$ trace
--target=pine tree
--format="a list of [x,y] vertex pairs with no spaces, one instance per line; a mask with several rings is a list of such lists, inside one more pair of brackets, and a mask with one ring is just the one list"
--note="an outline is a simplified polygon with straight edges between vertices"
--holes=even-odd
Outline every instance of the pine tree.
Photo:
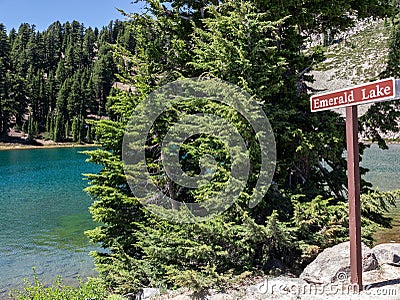
[[54,141],[59,142],[63,141],[65,138],[64,122],[65,120],[62,114],[56,114],[55,119],[53,133],[53,137]]
[[95,112],[99,115],[104,115],[105,111],[106,99],[111,89],[111,86],[114,81],[115,77],[116,69],[114,61],[112,55],[111,51],[110,46],[106,45],[101,45],[98,54],[98,58],[95,63],[93,69],[93,77],[92,81],[94,90],[98,104],[98,110]]
[[4,136],[8,134],[10,118],[11,117],[14,109],[14,103],[11,101],[9,93],[10,93],[10,77],[9,70],[10,72],[10,67],[9,63],[10,57],[9,58],[10,47],[5,27],[4,25],[0,23],[0,136]]
[[14,108],[13,113],[15,117],[16,124],[20,129],[25,121],[24,117],[28,110],[27,101],[26,86],[26,82],[23,77],[18,74],[14,73],[8,73],[9,91],[9,97],[11,102]]
[[62,25],[57,21],[50,25],[48,29],[44,33],[45,52],[46,60],[45,69],[47,73],[49,73],[55,70],[61,57],[62,35]]
[[96,37],[94,32],[92,28],[90,26],[85,32],[83,43],[82,47],[83,47],[82,57],[83,59],[83,66],[87,68],[91,66],[94,60],[96,52],[95,53],[96,47]]
[[53,71],[50,71],[50,72],[46,81],[46,90],[48,105],[48,111],[47,113],[49,114],[55,110],[56,106],[57,92],[56,79]]
[[[313,257],[313,250],[319,250],[346,239],[348,234],[346,211],[346,163],[342,156],[345,149],[344,129],[339,115],[329,112],[316,115],[310,113],[306,82],[312,78],[303,75],[312,63],[323,58],[319,52],[300,52],[304,39],[300,34],[304,31],[323,33],[327,28],[342,29],[350,24],[345,12],[350,9],[359,9],[360,14],[368,14],[362,3],[322,2],[305,1],[301,7],[296,1],[273,3],[261,1],[169,1],[170,7],[157,0],[149,1],[152,17],[134,16],[132,23],[135,30],[135,49],[130,53],[120,45],[115,53],[122,79],[129,84],[133,92],[115,91],[107,106],[113,119],[99,122],[96,127],[96,134],[103,148],[90,152],[90,160],[104,167],[99,174],[88,176],[92,180],[87,192],[96,199],[90,209],[94,219],[103,225],[87,233],[93,242],[100,243],[107,251],[92,254],[101,276],[109,287],[121,291],[134,291],[144,286],[187,286],[199,291],[212,287],[225,285],[229,280],[246,272],[268,270],[268,262],[277,258],[289,267],[299,267]],[[211,220],[183,225],[169,222],[146,211],[130,190],[125,175],[121,158],[122,138],[126,124],[134,107],[156,88],[181,76],[192,77],[203,74],[223,79],[239,86],[251,94],[263,107],[276,133],[278,153],[274,185],[257,207],[250,209],[246,204],[257,176],[256,172],[259,156],[255,147],[248,150],[254,151],[251,176],[238,201],[224,213]],[[247,145],[251,145],[255,137],[234,111],[217,105],[191,104],[184,102],[158,118],[150,132],[146,152],[146,164],[154,173],[150,180],[169,196],[186,203],[199,202],[212,198],[229,172],[227,166],[219,168],[217,177],[212,185],[192,192],[174,184],[163,171],[159,155],[162,139],[169,127],[185,113],[216,113],[236,125],[245,138]],[[204,148],[213,158],[227,156],[215,140],[201,136],[197,139],[189,139],[183,148],[185,158],[181,158],[182,168],[189,174],[198,174],[198,164]],[[371,197],[364,200],[365,241],[370,241],[373,226],[387,225],[388,219],[381,219],[383,211]],[[381,14],[380,2],[371,0],[368,4],[373,15]],[[386,194],[379,197],[386,206],[393,202],[391,196]],[[103,29],[101,38],[110,40],[109,30]],[[371,206],[379,212],[379,217],[370,213]]]
[[37,137],[39,130],[38,126],[38,122],[34,120],[34,119],[31,114],[31,116],[29,116],[27,123],[28,123],[27,128],[28,140],[32,140]]
[[34,29],[28,24],[24,22],[19,28],[17,36],[14,41],[12,46],[11,57],[12,64],[14,68],[15,72],[24,77],[29,69],[30,63],[27,57],[27,46],[33,34]]
[[78,130],[79,132],[78,124],[78,120],[75,116],[73,119],[72,127],[71,128],[72,138],[73,142],[74,142],[78,141]]

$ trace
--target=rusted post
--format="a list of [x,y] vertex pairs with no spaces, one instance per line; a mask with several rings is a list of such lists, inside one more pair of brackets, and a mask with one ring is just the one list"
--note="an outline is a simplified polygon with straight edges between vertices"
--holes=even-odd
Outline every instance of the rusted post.
[[362,259],[361,236],[361,219],[360,196],[360,182],[359,159],[358,128],[358,124],[357,105],[346,107],[346,129],[347,151],[348,184],[349,216],[350,244],[350,257],[351,279],[351,284],[357,284],[360,292],[362,289]]

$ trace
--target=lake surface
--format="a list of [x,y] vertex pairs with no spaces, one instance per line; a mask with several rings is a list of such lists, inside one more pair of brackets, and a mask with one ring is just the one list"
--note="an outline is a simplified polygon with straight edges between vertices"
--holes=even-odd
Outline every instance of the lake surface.
[[14,150],[0,151],[0,298],[6,297],[6,291],[16,287],[22,287],[24,278],[32,279],[33,275],[32,267],[35,266],[37,274],[46,283],[51,283],[60,275],[68,282],[76,282],[75,277],[79,274],[82,278],[95,275],[93,261],[88,252],[97,248],[90,244],[83,231],[95,227],[88,210],[91,203],[90,197],[83,190],[87,185],[87,181],[83,180],[82,173],[96,173],[101,169],[97,165],[86,163],[87,156],[78,152],[88,149],[82,148],[59,148],[55,149]]
[[377,145],[373,144],[370,149],[367,149],[363,157],[361,164],[361,166],[368,168],[370,170],[364,178],[368,181],[372,183],[374,187],[379,189],[381,191],[388,191],[398,189],[400,189],[400,145],[396,144],[389,145],[389,150],[384,150],[380,149]]
[[[58,275],[62,276],[67,283],[76,283],[75,278],[78,274],[83,278],[95,275],[93,262],[88,252],[97,248],[90,244],[83,232],[95,226],[91,219],[88,209],[91,203],[90,198],[82,191],[88,184],[83,179],[82,173],[96,173],[100,170],[99,166],[85,162],[86,156],[79,153],[84,148],[61,148],[57,149],[14,150],[0,151],[0,298],[5,298],[7,290],[17,287],[22,287],[24,278],[32,279],[32,267],[35,266],[40,279],[48,284],[53,282]],[[381,150],[374,144],[365,154],[361,165],[371,169],[366,178],[381,190],[390,190],[400,188],[400,145],[391,145],[389,150]],[[400,222],[392,231],[390,238],[400,239]]]

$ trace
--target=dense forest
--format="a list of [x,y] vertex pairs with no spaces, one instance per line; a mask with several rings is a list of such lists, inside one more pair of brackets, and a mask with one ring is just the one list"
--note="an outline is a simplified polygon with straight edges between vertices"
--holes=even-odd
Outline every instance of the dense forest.
[[[2,134],[6,134],[10,126],[22,128],[33,134],[46,131],[51,139],[91,140],[93,134],[101,148],[87,152],[90,161],[102,166],[100,173],[87,175],[91,183],[86,190],[94,200],[90,210],[99,227],[87,232],[88,237],[105,250],[92,252],[101,284],[109,290],[123,293],[137,291],[143,287],[188,287],[195,291],[204,291],[210,288],[223,288],[251,275],[263,273],[298,272],[323,249],[348,239],[348,218],[345,129],[343,116],[332,111],[311,114],[309,104],[310,83],[313,79],[309,72],[320,61],[325,59],[323,46],[304,50],[307,39],[314,34],[333,35],[352,26],[355,20],[369,17],[397,19],[397,2],[389,0],[343,1],[296,1],[179,0],[175,1],[148,0],[146,14],[131,14],[128,23],[115,22],[99,31],[85,28],[77,22],[63,24],[55,23],[41,34],[25,23],[18,32],[11,30],[8,35],[2,26],[0,40],[0,110]],[[237,127],[249,149],[251,156],[249,177],[238,200],[223,213],[212,219],[199,222],[171,222],[147,211],[128,184],[129,174],[125,174],[122,149],[125,128],[136,107],[158,88],[175,80],[198,77],[217,78],[238,86],[257,100],[270,121],[276,140],[276,166],[273,180],[263,184],[270,187],[256,207],[246,205],[254,192],[260,168],[260,150],[257,146],[257,137],[238,113],[218,103],[204,103],[196,99],[188,98],[160,114],[147,134],[147,142],[144,149],[147,167],[152,171],[149,180],[157,185],[161,191],[174,200],[187,203],[201,203],[221,192],[230,177],[229,152],[210,135],[197,135],[186,140],[179,155],[183,170],[188,174],[199,174],[199,163],[204,154],[213,157],[217,163],[216,173],[209,183],[196,190],[180,186],[168,177],[162,163],[162,142],[168,130],[187,114],[215,114]],[[371,245],[376,229],[390,226],[390,219],[385,214],[399,193],[374,191],[369,183],[362,180],[362,213],[363,241]],[[398,106],[381,103],[373,106],[361,120],[360,128],[366,136],[385,145],[379,133],[398,129]],[[384,76],[399,76],[398,59],[399,26],[393,25],[389,67]],[[116,78],[129,89],[110,89]],[[93,133],[88,134],[87,124],[93,124]],[[366,146],[361,144],[361,155]]]
[[0,23],[0,136],[7,136],[10,128],[26,133],[29,140],[43,134],[45,138],[58,141],[71,140],[75,142],[92,141],[93,135],[89,119],[98,119],[106,116],[106,101],[115,79],[116,65],[113,59],[112,45],[118,42],[128,49],[132,48],[132,31],[127,31],[125,23],[120,21],[111,22],[100,30],[96,28],[85,28],[83,24],[75,21],[62,24],[55,22],[42,32],[37,31],[34,25],[22,24],[18,30],[12,29],[7,33],[6,28]]

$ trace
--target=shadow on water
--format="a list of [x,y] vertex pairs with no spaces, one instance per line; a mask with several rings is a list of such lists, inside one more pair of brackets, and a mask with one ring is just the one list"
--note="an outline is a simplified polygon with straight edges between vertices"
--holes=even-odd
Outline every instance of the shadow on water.
[[[396,144],[389,145],[389,150],[382,150],[376,145],[371,145],[371,148],[366,150],[361,163],[361,166],[368,168],[370,171],[366,174],[365,179],[373,184],[373,187],[378,189],[381,191],[388,191],[400,189],[400,145]],[[376,240],[375,244],[389,243],[392,242],[400,243],[400,199],[395,203],[398,205],[386,214],[393,218],[392,227],[393,228],[378,230],[374,236]]]
[[72,215],[64,216],[60,218],[59,225],[49,230],[38,233],[35,237],[34,242],[37,247],[45,247],[47,246],[56,248],[62,250],[66,250],[78,252],[87,251],[87,247],[90,242],[84,232],[86,230],[94,228],[94,224],[88,213],[81,213]]

